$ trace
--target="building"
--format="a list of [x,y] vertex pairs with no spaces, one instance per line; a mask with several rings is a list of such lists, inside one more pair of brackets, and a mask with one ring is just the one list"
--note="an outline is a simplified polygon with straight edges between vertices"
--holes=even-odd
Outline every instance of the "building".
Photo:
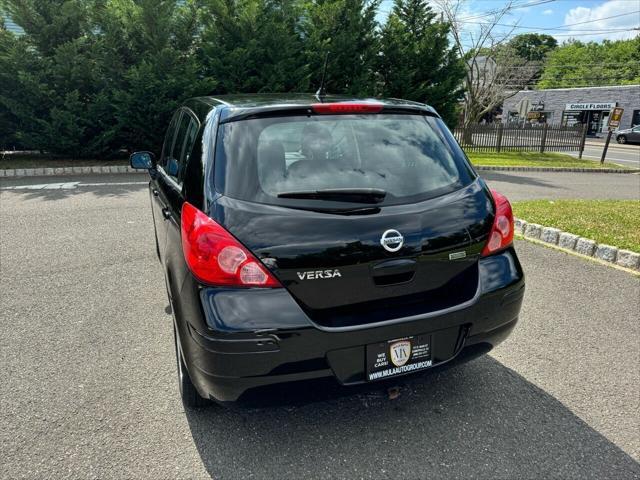
[[569,125],[584,124],[588,126],[587,134],[592,135],[597,135],[607,131],[607,123],[610,112],[613,107],[621,107],[625,109],[619,129],[628,128],[635,125],[640,125],[640,85],[629,85],[625,86],[615,86],[553,89],[520,91],[514,96],[504,101],[503,116],[508,122],[525,120],[532,123],[543,123]]

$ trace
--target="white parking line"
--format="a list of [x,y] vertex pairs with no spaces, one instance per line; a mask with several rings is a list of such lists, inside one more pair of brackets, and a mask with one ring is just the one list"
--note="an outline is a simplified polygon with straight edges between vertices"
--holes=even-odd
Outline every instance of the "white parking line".
[[41,184],[21,185],[2,187],[1,190],[22,190],[20,189],[29,190],[34,190],[53,189],[51,190],[60,189],[75,189],[80,182],[66,182],[64,183],[55,183]]
[[149,182],[141,181],[142,182],[138,181],[139,182],[123,182],[101,183],[81,183],[77,186],[83,187],[84,186],[109,186],[113,185],[117,186],[122,185],[148,185]]
[[62,183],[35,184],[27,185],[20,185],[0,187],[0,190],[40,190],[75,189],[79,187],[113,186],[138,185],[145,185],[149,182],[112,182],[92,183],[70,182],[66,182]]

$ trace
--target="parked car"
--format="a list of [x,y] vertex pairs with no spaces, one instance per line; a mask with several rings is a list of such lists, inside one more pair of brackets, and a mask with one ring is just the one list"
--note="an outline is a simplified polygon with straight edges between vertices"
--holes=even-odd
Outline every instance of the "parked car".
[[186,406],[203,406],[208,400],[235,401],[249,388],[330,376],[345,386],[391,378],[482,355],[505,339],[517,323],[524,292],[524,276],[512,243],[514,231],[511,205],[503,195],[491,191],[476,173],[438,114],[429,106],[402,100],[364,100],[306,95],[236,96],[191,99],[173,115],[159,158],[146,151],[131,155],[131,167],[149,169],[149,188],[156,235],[156,251],[163,270],[172,312],[178,375],[181,395]]
[[617,142],[621,144],[632,143],[640,143],[640,125],[628,129],[618,130],[616,133],[616,138]]

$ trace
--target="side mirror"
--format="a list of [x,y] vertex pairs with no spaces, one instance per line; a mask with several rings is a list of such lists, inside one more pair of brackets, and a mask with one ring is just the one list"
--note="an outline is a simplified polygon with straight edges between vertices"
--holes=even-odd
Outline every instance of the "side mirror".
[[155,161],[155,157],[153,153],[148,151],[143,151],[139,152],[134,152],[130,157],[130,164],[133,169],[144,169],[148,170],[153,168]]

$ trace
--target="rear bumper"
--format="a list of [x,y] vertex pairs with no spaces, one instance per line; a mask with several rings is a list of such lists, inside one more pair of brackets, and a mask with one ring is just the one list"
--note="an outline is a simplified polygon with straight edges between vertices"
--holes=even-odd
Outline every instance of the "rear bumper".
[[178,322],[179,335],[188,370],[194,384],[202,395],[221,401],[233,401],[249,389],[266,385],[333,376],[340,384],[351,385],[365,382],[365,351],[368,344],[416,335],[432,334],[432,362],[437,366],[488,351],[506,338],[516,325],[524,294],[524,277],[514,251],[511,249],[480,261],[480,290],[476,300],[470,305],[441,313],[425,314],[424,318],[399,319],[385,324],[338,331],[323,329],[314,324],[285,290],[250,290],[236,291],[216,289],[200,289],[202,319],[185,316],[186,321]]

